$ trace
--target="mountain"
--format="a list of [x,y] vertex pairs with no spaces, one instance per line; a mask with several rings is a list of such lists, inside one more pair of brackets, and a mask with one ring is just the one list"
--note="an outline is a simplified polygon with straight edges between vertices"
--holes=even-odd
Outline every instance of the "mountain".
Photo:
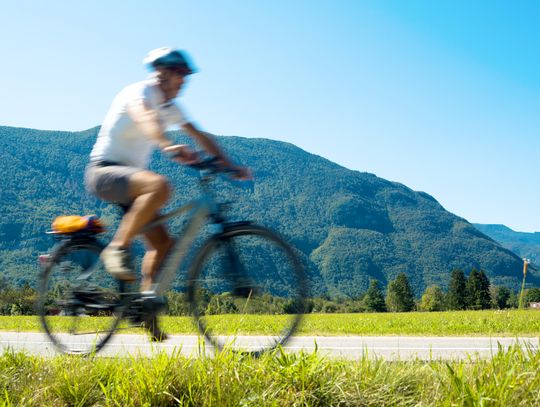
[[540,265],[540,232],[529,233],[525,232],[517,232],[506,226],[495,224],[473,224],[477,229],[499,243],[504,247],[515,253],[520,257],[530,259],[533,264]]
[[[356,296],[368,289],[369,278],[377,278],[384,286],[401,272],[406,272],[416,295],[420,295],[430,284],[448,285],[450,271],[461,267],[467,274],[473,267],[484,270],[493,283],[513,287],[519,286],[522,262],[519,257],[479,231],[467,221],[448,212],[428,193],[414,191],[404,185],[382,179],[372,174],[350,170],[284,142],[228,136],[217,139],[235,160],[253,168],[256,183],[237,188],[223,181],[219,182],[219,194],[223,199],[236,202],[231,209],[235,219],[250,219],[274,228],[286,236],[301,252],[309,271],[314,295]],[[118,218],[116,208],[87,195],[83,186],[83,173],[89,152],[95,140],[98,128],[77,132],[44,131],[0,126],[0,170],[3,176],[0,186],[0,266],[5,276],[15,282],[34,282],[37,276],[36,256],[50,249],[53,242],[44,233],[56,215],[96,213],[113,227]],[[175,190],[174,206],[197,196],[196,173],[192,170],[178,166],[156,153],[151,168],[166,175],[172,180]],[[178,133],[170,133],[171,137],[181,141],[187,140]],[[533,273],[529,282],[535,285],[540,279]]]

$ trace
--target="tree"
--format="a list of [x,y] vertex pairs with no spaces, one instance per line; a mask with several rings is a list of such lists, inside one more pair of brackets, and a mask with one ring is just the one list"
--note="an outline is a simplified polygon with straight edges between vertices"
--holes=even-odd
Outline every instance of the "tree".
[[466,283],[466,302],[467,308],[475,310],[490,308],[491,302],[491,297],[489,289],[490,284],[487,277],[483,271],[479,271],[475,268],[473,268]]
[[463,271],[457,269],[452,271],[451,276],[448,293],[447,294],[447,305],[448,309],[453,310],[462,310],[466,308],[465,296],[466,294],[466,281],[465,276]]
[[396,312],[406,312],[413,311],[415,307],[415,303],[411,288],[406,275],[404,273],[400,273],[395,280],[391,281],[388,286],[386,301],[387,308],[391,311]]
[[479,273],[481,285],[481,289],[478,296],[478,302],[482,310],[483,309],[491,309],[491,297],[490,286],[491,284],[485,272],[481,270]]
[[527,307],[530,302],[540,302],[540,288],[535,287],[527,290],[526,291],[524,295],[524,306]]
[[494,307],[498,309],[504,309],[509,307],[509,304],[508,304],[511,292],[508,288],[503,286],[499,287],[492,286],[491,294]]
[[370,285],[363,300],[363,304],[367,312],[383,312],[387,311],[384,297],[378,281],[374,279],[370,279]]
[[430,311],[428,312],[439,311],[443,311],[445,307],[444,294],[440,287],[437,285],[432,285],[427,287],[421,299],[420,304],[420,309],[424,311]]
[[507,306],[510,308],[518,308],[519,304],[519,298],[516,292],[512,290],[507,301]]

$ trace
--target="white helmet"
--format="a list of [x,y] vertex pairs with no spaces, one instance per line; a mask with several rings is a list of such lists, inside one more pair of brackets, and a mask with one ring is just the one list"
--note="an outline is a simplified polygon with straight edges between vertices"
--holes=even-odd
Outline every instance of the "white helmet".
[[154,71],[156,68],[161,67],[174,68],[180,70],[185,75],[193,74],[195,70],[189,60],[185,52],[168,47],[162,47],[151,51],[150,51],[143,61],[143,64],[146,65],[149,70]]

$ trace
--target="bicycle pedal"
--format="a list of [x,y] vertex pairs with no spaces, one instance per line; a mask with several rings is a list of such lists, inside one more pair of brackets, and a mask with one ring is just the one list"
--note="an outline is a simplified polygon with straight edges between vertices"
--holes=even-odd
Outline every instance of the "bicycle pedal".
[[143,310],[156,313],[160,311],[167,306],[167,302],[165,296],[159,296],[152,293],[142,293],[140,299],[143,309]]
[[162,296],[158,296],[154,294],[148,294],[142,293],[142,294],[133,299],[130,303],[127,318],[132,325],[138,326],[144,323],[148,319],[154,317],[167,306],[166,299]]

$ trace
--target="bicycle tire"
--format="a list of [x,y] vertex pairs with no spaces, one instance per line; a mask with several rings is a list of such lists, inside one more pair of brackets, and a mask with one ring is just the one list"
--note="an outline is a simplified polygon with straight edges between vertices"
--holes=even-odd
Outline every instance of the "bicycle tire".
[[[237,224],[230,226],[226,226],[224,232],[209,238],[197,253],[188,274],[188,299],[195,322],[200,332],[212,346],[220,351],[227,349],[251,354],[256,356],[284,345],[296,331],[305,312],[308,287],[305,271],[294,249],[279,236],[266,228],[250,224]],[[243,336],[254,332],[253,324],[267,318],[267,326],[255,328],[255,332],[264,336],[250,337]],[[270,310],[271,312],[283,314],[269,317],[262,315]],[[240,326],[244,321],[252,326]],[[237,271],[226,271],[233,268]]]
[[43,329],[56,348],[63,353],[85,355],[97,352],[110,340],[123,316],[125,307],[122,303],[122,294],[125,290],[125,283],[117,281],[106,272],[100,260],[100,254],[104,246],[95,239],[76,239],[63,242],[55,249],[46,263],[40,276],[37,308]]

